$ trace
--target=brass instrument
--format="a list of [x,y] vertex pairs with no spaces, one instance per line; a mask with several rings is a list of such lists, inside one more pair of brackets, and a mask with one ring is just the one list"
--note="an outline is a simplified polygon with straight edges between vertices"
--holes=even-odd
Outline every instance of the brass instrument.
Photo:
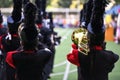
[[78,46],[78,51],[86,55],[88,55],[89,50],[88,43],[87,35],[88,31],[84,28],[79,28],[75,30],[74,30],[71,37],[72,42]]

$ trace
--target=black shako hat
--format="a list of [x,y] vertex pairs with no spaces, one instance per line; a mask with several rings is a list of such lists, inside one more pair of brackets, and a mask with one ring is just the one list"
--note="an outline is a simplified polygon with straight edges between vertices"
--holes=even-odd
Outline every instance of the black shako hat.
[[28,49],[34,49],[35,47],[36,45],[37,47],[38,41],[38,32],[37,28],[35,24],[35,18],[37,9],[35,5],[29,2],[30,3],[27,3],[24,7],[24,20],[23,24],[21,24],[18,30],[18,33],[22,42],[23,46],[23,49],[27,50]]
[[93,0],[92,4],[93,4],[92,12],[90,20],[90,23],[89,23],[87,28],[88,30],[88,34],[89,44],[90,48],[92,46],[99,46],[103,44],[104,43],[105,33],[105,29],[103,16],[105,11],[105,7],[107,3],[107,1],[105,0]]
[[1,13],[1,9],[0,11],[0,25],[3,21],[3,17]]
[[13,8],[12,15],[10,16],[8,16],[7,21],[10,34],[16,34],[18,32],[18,28],[22,21],[22,0],[13,0]]

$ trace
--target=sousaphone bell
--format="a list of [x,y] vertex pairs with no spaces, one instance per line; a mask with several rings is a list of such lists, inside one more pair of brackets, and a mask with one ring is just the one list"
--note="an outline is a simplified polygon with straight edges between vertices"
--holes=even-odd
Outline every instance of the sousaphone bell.
[[88,44],[88,40],[87,35],[88,31],[84,28],[80,27],[82,28],[79,28],[73,31],[72,36],[71,34],[71,38],[72,42],[78,46],[78,51],[84,54],[84,55],[88,55],[89,49]]

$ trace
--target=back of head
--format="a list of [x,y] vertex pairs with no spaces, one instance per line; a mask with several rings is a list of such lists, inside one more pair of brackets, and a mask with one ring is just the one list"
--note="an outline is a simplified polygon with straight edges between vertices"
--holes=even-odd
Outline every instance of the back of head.
[[25,50],[34,49],[36,48],[38,41],[38,32],[37,28],[35,24],[35,20],[36,10],[37,10],[35,5],[29,2],[30,3],[27,3],[24,7],[24,24],[21,25],[18,30],[21,40],[23,47]]

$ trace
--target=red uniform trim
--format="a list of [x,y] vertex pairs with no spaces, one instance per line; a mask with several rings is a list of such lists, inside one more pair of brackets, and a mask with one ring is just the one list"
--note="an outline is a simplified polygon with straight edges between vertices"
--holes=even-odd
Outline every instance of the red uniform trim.
[[36,51],[32,50],[26,50],[23,52],[28,53],[34,53]]
[[0,36],[0,49],[3,49],[2,41],[2,37],[4,36]]
[[18,34],[12,34],[13,37],[19,37]]
[[16,53],[18,51],[12,51],[8,52],[6,57],[6,61],[11,67],[15,68],[12,57],[12,55]]
[[97,50],[101,50],[104,49],[100,46],[94,46],[93,49]]
[[38,28],[40,29],[42,26],[42,24],[37,24]]
[[79,66],[80,66],[78,55],[78,50],[77,49],[73,49],[72,53],[69,53],[67,56],[67,60],[73,64]]
[[6,34],[4,34],[0,36],[0,49],[3,50],[2,40],[5,35],[6,37]]
[[[72,53],[69,53],[67,56],[67,60],[73,64],[79,66],[80,66],[79,60],[78,56],[79,52],[77,48],[79,48],[74,44],[72,44],[72,49],[73,47]],[[95,46],[91,49],[100,50],[104,49],[100,46]]]
[[0,24],[0,28],[3,28],[2,24]]

